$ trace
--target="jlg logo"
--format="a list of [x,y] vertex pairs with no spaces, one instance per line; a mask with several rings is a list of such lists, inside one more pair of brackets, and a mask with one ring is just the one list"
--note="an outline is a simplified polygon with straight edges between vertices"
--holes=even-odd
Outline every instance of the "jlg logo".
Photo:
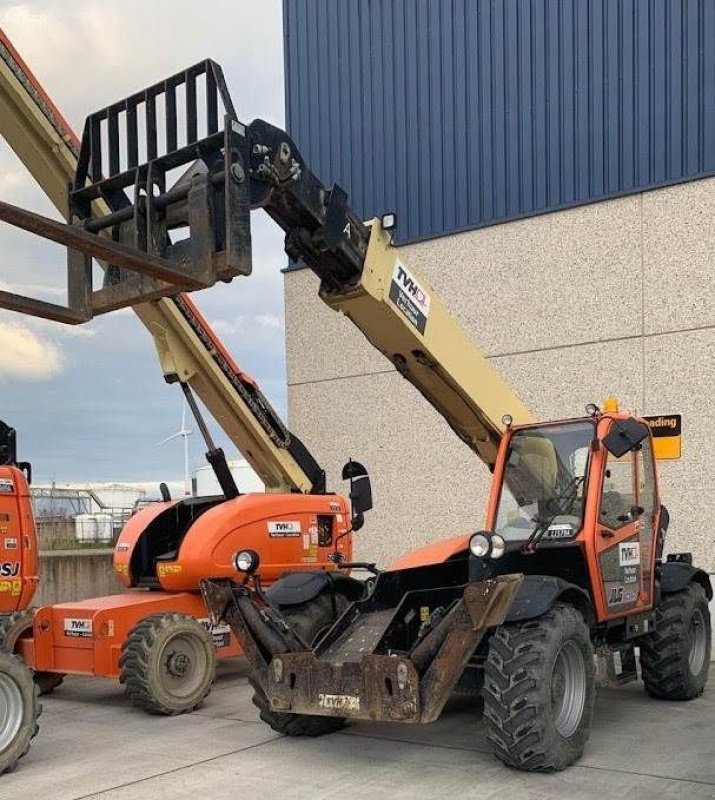
[[0,577],[3,578],[15,577],[19,575],[20,567],[20,562],[2,562],[0,565]]

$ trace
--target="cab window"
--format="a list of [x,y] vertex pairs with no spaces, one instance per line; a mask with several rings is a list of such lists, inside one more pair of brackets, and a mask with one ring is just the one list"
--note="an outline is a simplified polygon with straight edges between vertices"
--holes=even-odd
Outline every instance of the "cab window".
[[634,509],[637,505],[636,495],[634,451],[630,451],[620,458],[615,458],[609,451],[604,476],[600,513],[600,523],[610,529],[615,530],[633,521]]

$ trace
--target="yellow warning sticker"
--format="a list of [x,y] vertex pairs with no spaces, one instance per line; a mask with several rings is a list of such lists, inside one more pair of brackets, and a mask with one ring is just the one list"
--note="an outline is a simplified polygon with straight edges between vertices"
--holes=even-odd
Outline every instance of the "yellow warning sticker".
[[13,596],[19,596],[22,590],[22,580],[0,580],[0,593],[9,593]]
[[157,568],[158,577],[162,577],[170,575],[177,575],[182,573],[183,569],[182,565],[176,564],[160,564]]

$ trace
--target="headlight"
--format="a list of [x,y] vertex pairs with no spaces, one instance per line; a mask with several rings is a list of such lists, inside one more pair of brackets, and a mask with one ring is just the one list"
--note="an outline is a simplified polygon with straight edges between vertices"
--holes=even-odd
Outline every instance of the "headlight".
[[489,553],[490,549],[490,542],[488,537],[480,532],[471,537],[469,545],[470,551],[475,557],[482,558],[486,557]]
[[259,554],[252,550],[244,550],[238,552],[233,556],[232,561],[234,567],[237,571],[250,574],[256,571],[259,565]]
[[500,558],[505,554],[506,544],[504,539],[501,535],[495,534],[491,536],[491,552],[490,554],[491,558],[496,559]]

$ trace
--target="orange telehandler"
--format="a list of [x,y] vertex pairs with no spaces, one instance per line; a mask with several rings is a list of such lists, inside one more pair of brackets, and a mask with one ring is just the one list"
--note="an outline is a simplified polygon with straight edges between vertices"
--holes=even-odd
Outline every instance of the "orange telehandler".
[[[216,154],[217,172],[231,174],[246,191],[250,207],[264,209],[286,232],[286,252],[312,269],[321,280],[320,296],[329,306],[346,314],[443,416],[493,474],[485,530],[428,546],[381,572],[373,564],[348,562],[337,549],[331,557],[340,568],[366,568],[374,577],[364,582],[319,570],[289,573],[265,590],[260,554],[248,548],[236,554],[234,565],[244,580],[225,577],[201,581],[214,622],[229,621],[253,669],[254,701],[265,721],[282,734],[315,736],[337,730],[351,719],[428,722],[437,718],[450,694],[469,677],[484,697],[487,732],[496,756],[513,768],[542,771],[561,770],[581,756],[590,733],[595,697],[595,655],[605,679],[618,685],[638,678],[636,647],[640,652],[640,675],[650,696],[671,700],[691,700],[704,692],[710,664],[711,628],[708,601],[714,596],[708,574],[693,565],[690,553],[664,555],[669,516],[661,501],[650,429],[643,419],[610,403],[602,410],[590,403],[583,417],[543,423],[533,418],[448,313],[432,288],[402,257],[379,220],[364,224],[348,206],[346,194],[338,186],[326,187],[313,174],[287,133],[259,119],[245,126],[228,113],[225,125],[237,135],[229,141],[210,136],[196,143],[195,152]],[[117,167],[101,182],[98,174],[81,174],[76,197],[131,185],[131,176]],[[186,248],[204,252],[221,228],[191,230]],[[184,190],[158,186],[155,207]],[[109,108],[89,118],[87,131],[112,116]],[[130,110],[130,102],[113,107],[121,114]],[[82,221],[81,207],[75,205],[75,224]],[[89,163],[100,141],[86,151]]]
[[[381,572],[371,563],[352,563],[337,546],[328,557],[339,570],[314,569],[290,572],[265,589],[272,572],[253,547],[236,552],[231,564],[238,575],[221,574],[199,581],[214,624],[230,623],[251,665],[254,700],[264,720],[282,734],[316,736],[340,729],[350,718],[424,723],[437,719],[448,697],[465,681],[481,688],[488,736],[497,758],[520,770],[559,771],[580,757],[588,740],[594,707],[594,657],[598,655],[603,675],[614,684],[637,679],[636,647],[640,650],[641,676],[650,695],[670,700],[691,700],[703,692],[709,671],[711,631],[707,601],[714,596],[708,575],[693,565],[688,552],[663,557],[669,514],[661,502],[650,430],[644,419],[611,407],[588,406],[583,418],[537,423],[449,314],[428,282],[402,260],[380,220],[364,223],[348,206],[345,191],[319,182],[286,132],[259,119],[246,126],[238,121],[223,85],[224,130],[219,132],[215,104],[209,103],[208,136],[199,139],[189,123],[186,144],[178,146],[171,115],[161,156],[152,133],[147,163],[136,161],[134,117],[140,104],[151,123],[159,95],[173,114],[178,76],[88,117],[79,167],[69,198],[71,225],[57,226],[27,212],[0,204],[0,217],[78,250],[178,282],[229,249],[238,264],[251,257],[246,208],[263,208],[286,232],[286,252],[319,275],[321,299],[347,316],[445,418],[493,474],[486,530],[429,545]],[[0,296],[0,304],[74,323],[128,299],[132,287],[90,297],[71,256],[69,266],[77,289],[67,308],[49,307],[29,298]],[[204,165],[170,187],[164,182],[165,168],[183,165],[198,157]],[[369,494],[365,475],[350,472],[355,515]],[[125,197],[121,208],[92,217],[90,204],[119,192]],[[213,84],[222,84],[219,67],[207,61],[185,73],[213,74]],[[178,249],[165,233],[188,222],[189,232]],[[348,567],[374,573],[366,582],[341,574]],[[134,241],[133,250],[99,240],[110,229],[116,242]]]
[[[130,303],[153,337],[166,380],[179,383],[208,445],[207,457],[215,471],[224,495],[165,501],[145,508],[130,518],[115,546],[114,571],[129,591],[117,595],[26,610],[36,583],[36,545],[27,490],[19,468],[11,467],[17,498],[27,526],[24,536],[13,537],[17,556],[7,562],[10,573],[20,564],[20,576],[8,575],[13,612],[0,620],[0,641],[35,670],[35,678],[43,692],[55,687],[66,673],[118,677],[135,705],[151,713],[172,714],[189,711],[199,705],[212,686],[215,661],[241,653],[227,626],[211,626],[197,583],[207,575],[234,575],[233,556],[245,546],[257,550],[268,567],[267,581],[278,578],[286,569],[335,569],[327,556],[336,548],[350,559],[353,532],[372,501],[363,493],[352,506],[344,497],[327,492],[323,471],[297,437],[288,430],[251,377],[239,368],[186,294],[176,292],[176,285],[196,287],[212,269],[224,279],[250,270],[250,256],[234,247],[251,239],[236,198],[227,188],[205,178],[215,166],[215,153],[190,150],[183,163],[192,162],[195,173],[179,189],[179,199],[151,217],[152,230],[128,220],[137,238],[123,230],[118,242],[85,231],[102,230],[103,220],[127,221],[126,196],[104,185],[99,195],[72,198],[90,212],[80,233],[105,243],[114,257],[103,286],[97,293],[105,311]],[[68,180],[80,185],[88,168],[97,169],[84,158],[90,141],[96,141],[97,130],[86,132],[82,149],[63,118],[5,36],[0,31],[0,130],[58,207],[66,212]],[[171,217],[183,203],[193,226],[208,225],[208,212],[234,208],[237,225],[229,212],[204,253],[208,268],[195,269],[187,283],[161,283],[165,278],[178,281],[166,259],[139,254],[159,269],[149,277],[124,268],[141,242],[168,242]],[[221,450],[213,444],[192,392],[196,393],[266,484],[266,494],[239,494]],[[73,303],[88,303],[93,295],[81,281],[92,271],[81,254],[74,253],[68,292]],[[217,102],[221,81],[212,70],[184,72],[172,87],[195,93],[197,79],[203,75]],[[69,315],[42,301],[28,310],[12,293],[2,291],[2,305],[16,311],[43,311],[48,318],[67,321]],[[343,478],[369,486],[365,469],[354,461],[347,466]],[[166,161],[154,160],[153,170],[174,169],[182,161],[175,153]],[[176,244],[178,259],[191,264],[193,259]],[[196,106],[190,123],[198,125]],[[165,298],[167,284],[175,289]],[[141,143],[151,153],[151,141]]]

